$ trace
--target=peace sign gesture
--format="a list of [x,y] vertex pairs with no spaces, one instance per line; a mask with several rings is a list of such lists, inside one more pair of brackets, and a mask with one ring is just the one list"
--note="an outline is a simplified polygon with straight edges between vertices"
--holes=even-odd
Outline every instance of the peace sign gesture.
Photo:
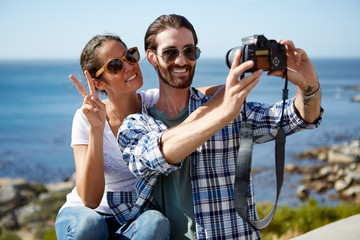
[[73,82],[77,88],[80,93],[84,98],[83,104],[81,108],[88,121],[91,126],[96,128],[99,127],[103,127],[105,126],[106,114],[106,108],[104,103],[100,101],[100,100],[96,92],[92,77],[91,76],[88,71],[85,71],[84,73],[87,79],[90,91],[90,94],[86,91],[79,81],[77,80],[75,76],[71,75],[69,77]]

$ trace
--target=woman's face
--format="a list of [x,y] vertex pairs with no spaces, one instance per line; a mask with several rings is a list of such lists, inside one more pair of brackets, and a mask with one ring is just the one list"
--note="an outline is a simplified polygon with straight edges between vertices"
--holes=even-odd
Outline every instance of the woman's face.
[[[143,84],[143,79],[141,71],[138,62],[134,64],[131,64],[126,61],[123,61],[123,68],[121,72],[115,75],[113,75],[105,71],[99,76],[106,81],[97,82],[99,88],[104,88],[100,90],[105,90],[108,96],[115,94],[123,94],[132,93],[140,88]],[[113,40],[110,40],[103,42],[102,47],[98,48],[96,53],[100,66],[104,66],[110,59],[117,58],[121,58],[127,50],[124,45],[117,41]]]

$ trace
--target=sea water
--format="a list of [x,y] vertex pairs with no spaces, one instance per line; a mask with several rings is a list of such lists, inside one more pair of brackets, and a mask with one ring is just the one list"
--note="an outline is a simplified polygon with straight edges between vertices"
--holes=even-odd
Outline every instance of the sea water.
[[[81,107],[83,99],[69,78],[69,74],[73,74],[84,82],[78,60],[38,60],[6,61],[2,60],[0,64],[0,95],[2,100],[0,106],[0,177],[24,178],[33,182],[47,183],[60,181],[71,177],[75,170],[73,154],[70,144],[72,119],[76,109]],[[353,91],[351,87],[360,85],[360,59],[314,59],[313,61],[322,89],[322,106],[325,111],[322,123],[318,129],[301,132],[287,138],[286,147],[286,163],[293,163],[303,166],[314,164],[314,161],[304,160],[295,160],[294,155],[306,150],[322,146],[331,146],[335,144],[342,144],[351,140],[360,138],[360,103],[352,102],[351,98],[360,93]],[[253,152],[253,169],[263,170],[254,175],[256,201],[274,201],[276,189],[274,173],[274,142],[264,144],[256,145]],[[197,87],[224,84],[229,70],[225,63],[224,59],[200,59],[197,63],[193,86]],[[258,84],[246,100],[270,103],[280,101],[284,82],[282,78],[268,77],[265,72]],[[279,205],[295,205],[299,204],[296,194],[296,187],[301,179],[301,175],[290,175],[286,174]],[[155,71],[147,61],[141,59],[140,63],[145,83],[141,89],[158,88],[158,79]],[[334,204],[324,195],[314,195],[320,202],[326,204]],[[289,97],[295,96],[296,88],[289,83]]]

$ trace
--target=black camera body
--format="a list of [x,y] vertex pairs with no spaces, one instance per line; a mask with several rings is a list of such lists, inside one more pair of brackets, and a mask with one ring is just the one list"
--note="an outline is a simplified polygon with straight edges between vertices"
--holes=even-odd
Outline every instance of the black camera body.
[[226,62],[228,67],[230,68],[234,59],[236,51],[241,48],[242,52],[241,59],[240,63],[250,60],[254,60],[254,66],[245,72],[253,72],[259,69],[263,69],[265,71],[285,70],[287,67],[287,62],[286,49],[284,45],[278,43],[274,40],[269,40],[263,35],[254,35],[242,39],[242,45],[231,49],[227,52],[226,57]]

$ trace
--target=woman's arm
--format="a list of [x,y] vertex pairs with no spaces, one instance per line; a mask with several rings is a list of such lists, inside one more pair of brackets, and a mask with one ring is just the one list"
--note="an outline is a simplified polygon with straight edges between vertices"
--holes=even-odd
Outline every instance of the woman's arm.
[[84,205],[90,208],[97,208],[99,205],[103,196],[105,185],[104,171],[103,150],[103,129],[92,129],[90,126],[89,133],[89,145],[74,145],[73,147],[76,169],[76,188],[79,195],[82,200]]
[[103,196],[105,185],[104,169],[103,150],[103,135],[106,118],[106,111],[105,104],[100,101],[95,89],[94,84],[90,75],[86,70],[85,75],[87,79],[90,90],[90,94],[89,95],[77,79],[71,74],[70,78],[74,83],[83,97],[85,98],[81,109],[89,123],[89,141],[88,145],[75,145],[73,146],[76,169],[76,189],[85,206],[92,208],[98,207]]

